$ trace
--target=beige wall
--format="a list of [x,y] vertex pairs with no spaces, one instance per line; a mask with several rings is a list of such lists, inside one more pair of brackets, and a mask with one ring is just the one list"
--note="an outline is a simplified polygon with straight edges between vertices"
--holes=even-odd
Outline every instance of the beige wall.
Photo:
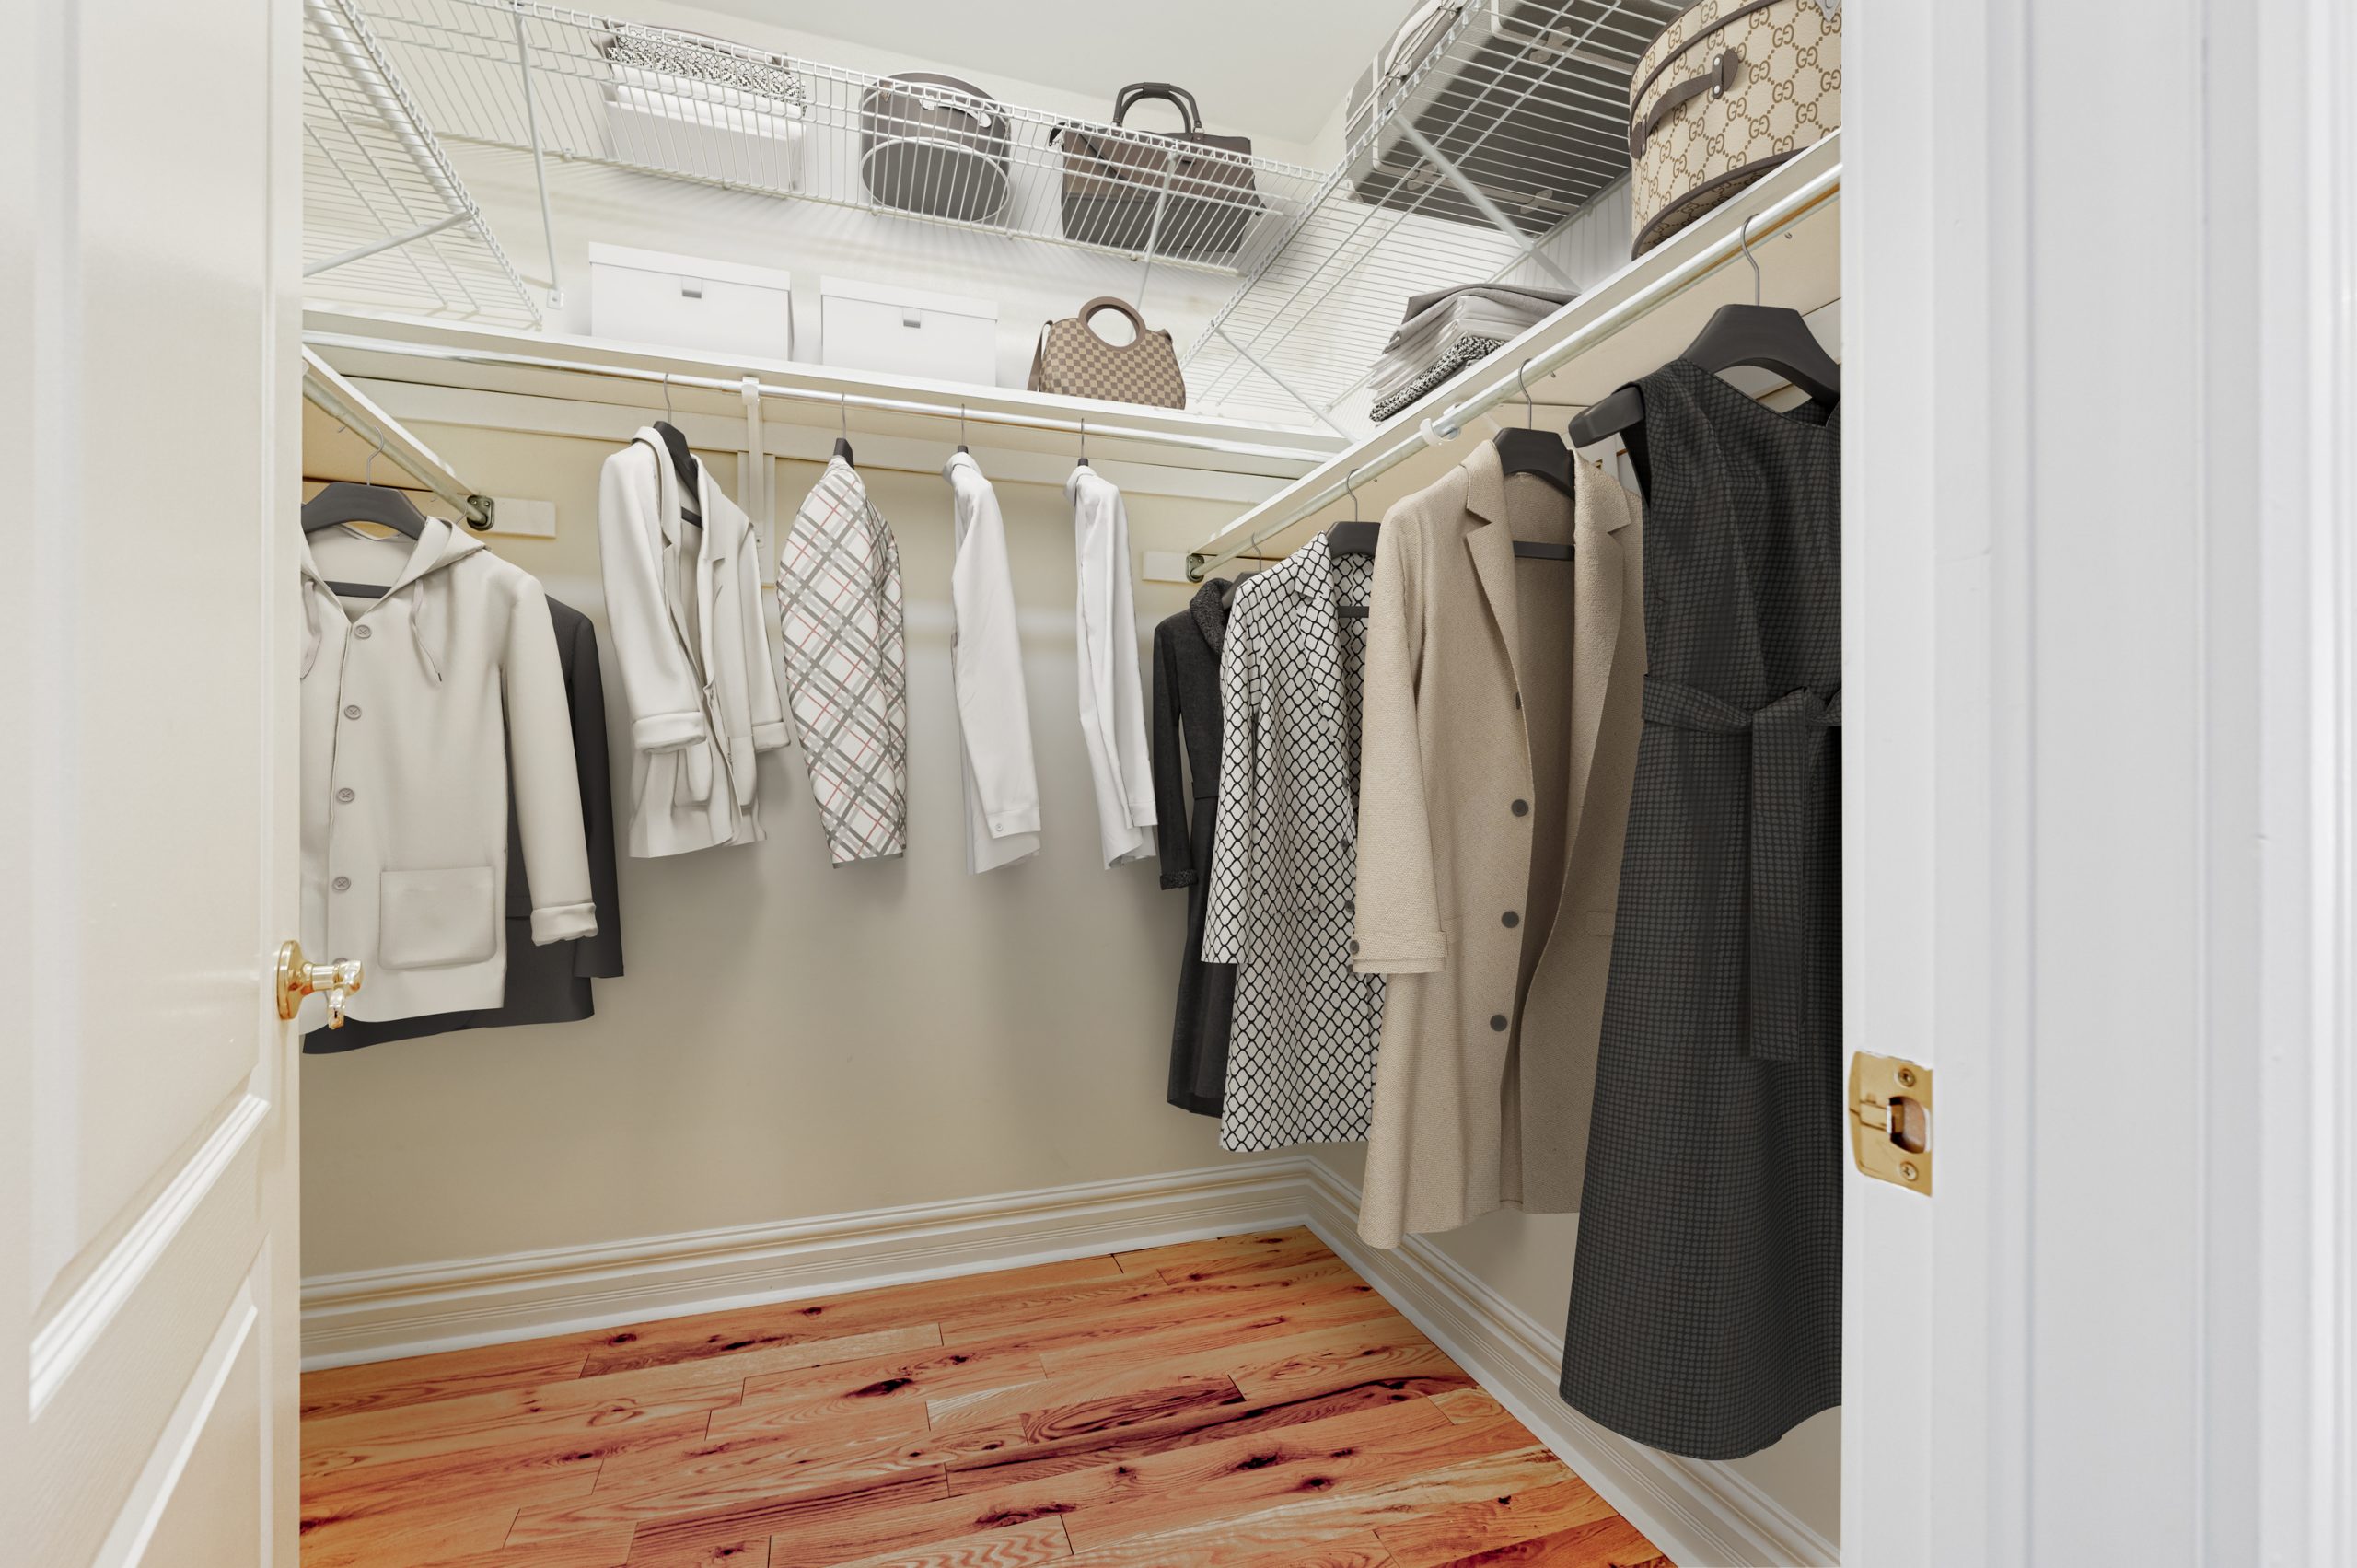
[[[1183,935],[1184,893],[1161,891],[1152,863],[1104,870],[1074,691],[1072,526],[1060,486],[1002,483],[1043,801],[1043,852],[1033,861],[976,878],[964,871],[962,799],[949,672],[947,488],[939,476],[868,470],[872,497],[894,527],[902,557],[909,631],[911,845],[905,860],[830,869],[797,747],[762,758],[765,843],[621,865],[627,976],[597,984],[598,1017],[580,1024],[455,1034],[305,1062],[304,1271],[309,1275],[799,1217],[1203,1166],[1218,1161],[1213,1124],[1163,1103],[1171,1001]],[[418,433],[486,492],[554,500],[558,539],[491,542],[603,626],[594,509],[603,443],[421,424]],[[1137,494],[1132,501],[1132,548],[1187,549],[1233,514],[1233,505]],[[1183,587],[1141,585],[1140,635],[1189,597]],[[819,470],[779,463],[781,527]],[[616,794],[627,797],[628,759],[616,754]],[[725,454],[716,470],[735,494],[734,463]],[[609,710],[620,702],[608,652]]]

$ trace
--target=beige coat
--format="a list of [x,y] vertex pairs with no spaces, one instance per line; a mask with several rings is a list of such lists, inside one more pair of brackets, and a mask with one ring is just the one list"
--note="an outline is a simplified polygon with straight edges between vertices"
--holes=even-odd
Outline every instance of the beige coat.
[[[1613,480],[1579,463],[1575,503],[1534,476],[1504,480],[1493,446],[1483,442],[1458,470],[1390,508],[1380,531],[1369,624],[1353,956],[1359,972],[1388,974],[1360,1232],[1373,1245],[1396,1247],[1406,1234],[1455,1227],[1501,1205],[1551,1213],[1578,1207],[1620,860],[1641,725],[1644,647],[1639,503]],[[1573,561],[1515,557],[1515,540],[1573,544]]]

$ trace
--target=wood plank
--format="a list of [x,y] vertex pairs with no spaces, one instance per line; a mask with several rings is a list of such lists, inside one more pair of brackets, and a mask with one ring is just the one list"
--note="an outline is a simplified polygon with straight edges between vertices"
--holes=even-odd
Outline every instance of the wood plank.
[[1062,1563],[1070,1557],[1070,1547],[1060,1518],[1051,1516],[909,1550],[895,1549],[879,1555],[832,1564],[828,1568],[1037,1568],[1039,1564]]
[[314,1519],[307,1515],[302,1526],[300,1554],[303,1568],[413,1568],[431,1562],[498,1549],[505,1540],[517,1509],[508,1505],[469,1509],[414,1506],[393,1512]]
[[[1119,1463],[1212,1442],[1273,1432],[1421,1399],[1424,1390],[1413,1380],[1380,1380],[1282,1400],[1199,1406],[1174,1415],[1129,1426],[1078,1434],[1025,1446],[1009,1446],[992,1429],[935,1434],[924,1453],[947,1464],[952,1493],[968,1493],[1001,1485],[1023,1483],[1109,1463]],[[990,1439],[975,1453],[977,1437]]]
[[1453,1559],[1439,1568],[1675,1568],[1631,1525],[1616,1515],[1604,1519],[1508,1545],[1491,1548]]
[[[1032,1332],[1023,1337],[1052,1374],[1237,1347],[1247,1347],[1287,1335],[1347,1324],[1382,1325],[1367,1331],[1393,1336],[1413,1329],[1371,1287],[1355,1285],[1301,1293],[1283,1293],[1219,1313],[1186,1317],[1174,1325],[1163,1313],[1169,1309],[1157,1300],[1119,1314],[1104,1314]],[[963,1345],[981,1342],[959,1338],[954,1342]]]
[[421,1568],[623,1568],[631,1547],[631,1531],[626,1527],[524,1547],[505,1547],[484,1552],[436,1561]]
[[1559,1462],[1540,1449],[1524,1448],[1466,1461],[1365,1492],[1346,1491],[1286,1502],[1253,1512],[1206,1520],[1175,1530],[1149,1532],[1076,1551],[1069,1568],[1233,1568],[1237,1556],[1275,1568],[1283,1551],[1375,1531],[1380,1524],[1413,1518],[1427,1511],[1550,1484],[1569,1474]]
[[1496,1419],[1507,1413],[1497,1400],[1478,1387],[1469,1386],[1432,1396],[1452,1421],[1465,1423]]
[[1191,1269],[1232,1260],[1275,1257],[1290,1260],[1331,1253],[1306,1227],[1297,1226],[1281,1230],[1248,1233],[1211,1239],[1113,1253],[1113,1260],[1124,1272],[1148,1274],[1169,1269]]
[[493,1345],[305,1373],[301,1379],[301,1416],[308,1420],[539,1383],[577,1376],[586,1360],[594,1336],[577,1335]]
[[1613,1515],[1613,1509],[1584,1481],[1573,1475],[1548,1486],[1433,1510],[1422,1517],[1377,1526],[1376,1533],[1402,1568],[1434,1568],[1465,1556],[1585,1526]]
[[709,1429],[714,1437],[742,1432],[780,1431],[842,1417],[887,1404],[905,1405],[920,1411],[916,1431],[924,1431],[923,1411],[937,1401],[1039,1382],[1047,1376],[1039,1357],[1017,1343],[976,1350],[935,1347],[919,1352],[748,1379],[739,1403],[713,1412]]
[[910,1325],[929,1323],[997,1301],[1120,1276],[1110,1257],[1097,1256],[991,1273],[977,1274],[632,1325],[595,1336],[583,1376],[598,1376]]
[[1313,1350],[1237,1366],[1231,1373],[1238,1388],[1249,1397],[1278,1397],[1292,1391],[1385,1377],[1422,1377],[1444,1376],[1457,1369],[1448,1356],[1419,1333],[1411,1339],[1402,1333],[1387,1340],[1337,1338],[1337,1342]]
[[1190,1411],[1245,1402],[1232,1381],[1223,1375],[1190,1375],[1139,1387],[1139,1369],[1125,1369],[1116,1374],[1051,1378],[1006,1389],[932,1403],[928,1414],[936,1443],[953,1441],[970,1451],[974,1445],[1015,1450],[1027,1449],[1069,1438],[1182,1416]]
[[795,1496],[751,1499],[727,1507],[640,1524],[633,1542],[631,1564],[659,1560],[663,1553],[737,1539],[754,1528],[770,1533],[772,1559],[807,1568],[928,1544],[1024,1522],[1023,1517],[982,1518],[969,1500],[949,1498],[940,1471],[912,1472],[843,1490]]
[[938,1343],[938,1330],[929,1324],[766,1348],[689,1363],[535,1385],[321,1419],[308,1425],[305,1467],[311,1472],[333,1458],[337,1464],[375,1463],[499,1444],[525,1434],[586,1432],[623,1422],[708,1411],[737,1403],[746,1376],[867,1357]]
[[749,1540],[724,1544],[694,1547],[679,1553],[631,1559],[642,1568],[769,1568],[772,1555],[770,1540],[764,1536]]

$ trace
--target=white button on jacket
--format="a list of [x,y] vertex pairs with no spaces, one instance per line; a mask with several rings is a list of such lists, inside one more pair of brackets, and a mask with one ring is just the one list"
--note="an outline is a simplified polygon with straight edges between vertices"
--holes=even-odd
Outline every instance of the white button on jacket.
[[[507,805],[512,776],[538,946],[593,935],[597,929],[565,689],[545,597],[538,580],[435,518],[419,540],[374,540],[340,528],[306,538],[301,568],[305,629],[300,677],[301,942],[318,958],[359,958],[366,981],[348,1008],[354,1017],[380,1020],[500,1005],[504,997]],[[380,600],[342,600],[329,585],[334,580],[391,584]],[[305,1029],[325,1021],[322,1003],[306,1003]]]

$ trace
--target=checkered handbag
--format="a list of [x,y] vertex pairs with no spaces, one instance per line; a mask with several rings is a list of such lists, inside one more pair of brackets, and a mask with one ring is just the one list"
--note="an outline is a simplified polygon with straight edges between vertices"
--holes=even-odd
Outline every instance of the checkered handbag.
[[[1074,316],[1053,321],[1042,328],[1027,385],[1031,391],[1184,409],[1188,392],[1169,332],[1149,328],[1134,307],[1116,296],[1099,296],[1084,305]],[[1134,340],[1125,344],[1109,343],[1088,325],[1097,312],[1109,309],[1125,315],[1133,325]]]

